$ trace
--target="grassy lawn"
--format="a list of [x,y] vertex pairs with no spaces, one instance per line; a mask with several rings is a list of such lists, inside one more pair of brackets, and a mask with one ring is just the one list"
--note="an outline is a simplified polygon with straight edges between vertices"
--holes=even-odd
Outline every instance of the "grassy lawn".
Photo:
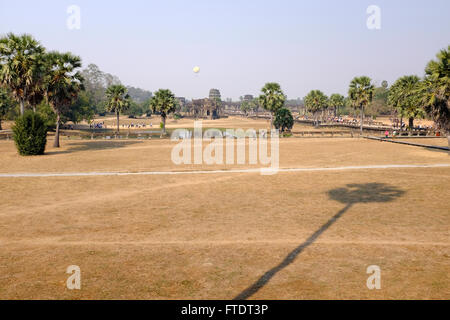
[[[227,173],[208,175],[0,178],[0,244],[0,298],[141,299],[231,299],[256,283],[265,273],[280,265],[267,282],[253,290],[249,299],[450,299],[450,250],[449,246],[450,168],[397,168],[319,172],[281,172],[272,176],[263,176],[257,173]],[[250,166],[192,165],[174,166],[169,159],[174,143],[167,140],[139,141],[63,141],[60,151],[49,147],[46,156],[23,158],[18,156],[11,141],[0,141],[0,173],[37,172],[149,171],[198,170],[245,168]],[[392,164],[450,164],[448,153],[361,139],[292,139],[280,140],[280,168],[329,167]],[[65,287],[68,265],[80,265],[82,276],[82,290],[72,292]],[[381,266],[382,290],[368,290],[366,268],[370,265]],[[286,265],[282,262],[289,256],[294,257]]]

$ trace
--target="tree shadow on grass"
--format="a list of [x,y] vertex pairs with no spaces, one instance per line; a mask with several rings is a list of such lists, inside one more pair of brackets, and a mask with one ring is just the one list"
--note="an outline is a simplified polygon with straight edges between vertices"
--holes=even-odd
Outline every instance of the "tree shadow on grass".
[[330,199],[343,203],[345,206],[315,232],[304,242],[289,253],[282,262],[262,275],[257,281],[234,298],[234,300],[244,300],[250,298],[262,288],[278,273],[295,261],[298,255],[305,249],[313,243],[354,205],[358,203],[375,203],[390,202],[406,193],[396,187],[380,183],[368,183],[366,184],[350,184],[343,188],[339,188],[328,191],[328,195]]
[[50,151],[45,153],[46,155],[65,154],[77,152],[82,151],[87,151],[91,150],[95,151],[104,150],[116,149],[123,148],[135,144],[142,143],[142,141],[116,141],[112,140],[96,141],[92,141],[88,141],[78,142],[71,143],[69,149],[65,150]]

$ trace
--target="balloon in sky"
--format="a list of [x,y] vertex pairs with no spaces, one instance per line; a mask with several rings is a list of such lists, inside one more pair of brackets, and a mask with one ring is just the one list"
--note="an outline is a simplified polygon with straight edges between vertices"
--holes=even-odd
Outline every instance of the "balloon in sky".
[[195,73],[199,73],[200,71],[200,67],[196,66],[193,68],[193,72]]

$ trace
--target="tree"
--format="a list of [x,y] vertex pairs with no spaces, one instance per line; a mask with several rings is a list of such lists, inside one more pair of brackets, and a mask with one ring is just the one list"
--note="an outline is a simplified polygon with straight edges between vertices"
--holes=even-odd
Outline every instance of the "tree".
[[450,45],[449,47],[440,51],[437,55],[437,60],[430,61],[426,67],[425,72],[425,78],[421,88],[421,92],[426,112],[432,117],[435,122],[438,129],[446,131],[448,140],[449,148],[450,146],[450,67]]
[[144,114],[145,113],[144,110],[143,104],[137,103],[134,99],[133,100],[130,95],[130,99],[132,99],[131,103],[129,109],[124,113],[130,116],[128,117],[138,117]]
[[369,109],[373,115],[388,115],[392,113],[393,108],[390,107],[388,103],[388,99],[389,89],[385,87],[381,86],[382,87],[378,87],[374,88],[373,99],[369,106]]
[[151,99],[150,104],[153,112],[159,112],[161,116],[162,124],[162,134],[166,134],[166,127],[165,129],[166,119],[167,115],[175,111],[176,106],[174,94],[168,89],[159,89],[155,94],[153,98]]
[[281,132],[289,131],[292,129],[294,122],[292,114],[290,110],[286,108],[280,108],[276,113],[274,124],[275,128],[281,130]]
[[44,100],[41,103],[36,106],[36,113],[38,113],[41,117],[45,124],[48,130],[54,130],[56,127],[56,115],[54,111],[50,105]]
[[117,125],[117,135],[120,129],[119,124],[120,113],[128,110],[130,106],[132,101],[128,94],[125,86],[118,84],[120,85],[112,85],[107,88],[106,92],[107,102],[106,106],[108,111],[116,113]]
[[[148,99],[144,102],[142,104],[142,109],[143,111],[148,117],[151,116],[152,112],[151,105],[151,99],[152,98]],[[185,107],[186,109],[186,106]]]
[[91,104],[95,107],[97,112],[101,102],[105,99],[105,94],[106,88],[104,80],[104,76],[103,72],[99,69],[97,65],[93,64],[89,64],[86,69],[84,69],[81,73],[84,79],[85,89],[88,95]]
[[44,121],[38,113],[27,110],[24,115],[18,117],[15,122],[12,128],[14,135],[13,135],[16,146],[20,155],[24,156],[35,155],[40,155],[44,154],[47,138],[47,128]]
[[327,97],[322,91],[318,90],[313,90],[308,93],[308,95],[304,98],[304,102],[306,107],[308,111],[312,112],[312,113],[314,117],[314,123],[317,127],[318,123],[317,114],[321,111],[322,111],[327,107],[328,103],[328,98]]
[[41,90],[42,72],[42,60],[45,50],[32,36],[25,34],[18,36],[10,32],[7,36],[0,39],[0,83],[9,89],[15,100],[19,103],[21,116],[25,110],[25,105],[34,105],[38,103],[37,98],[39,95],[37,91]]
[[64,123],[68,121],[72,121],[74,123],[78,123],[84,120],[88,122],[92,121],[94,117],[94,108],[90,104],[89,99],[87,94],[84,90],[79,93],[77,98],[67,111],[62,114],[62,122]]
[[356,77],[351,81],[348,94],[353,106],[360,109],[361,121],[361,127],[360,125],[361,135],[363,132],[364,112],[364,108],[368,106],[371,102],[373,97],[374,87],[372,83],[370,78],[366,76],[362,76],[360,77]]
[[106,91],[109,86],[113,85],[117,85],[121,84],[120,79],[117,77],[110,74],[104,72],[100,70],[98,66],[94,64],[89,64],[87,68],[83,69],[81,73],[84,79],[83,83],[84,83],[86,92],[89,102],[94,108],[96,113],[103,114],[106,110]]
[[152,95],[152,92],[138,88],[127,86],[127,89],[129,94],[133,101],[134,101],[139,104],[141,104],[145,102],[150,99],[151,99]]
[[80,91],[83,89],[83,79],[80,73],[77,69],[81,67],[81,59],[77,56],[75,56],[70,53],[51,52],[45,55],[46,70],[45,83],[44,81],[45,90],[45,94],[49,104],[52,108],[56,115],[56,129],[54,147],[59,147],[59,134],[62,114],[66,112],[77,99]]
[[277,83],[266,83],[264,87],[261,89],[262,93],[258,98],[260,106],[271,113],[271,119],[270,117],[271,124],[271,128],[273,125],[273,116],[277,110],[281,109],[284,105],[286,100],[286,97],[282,91],[280,85]]
[[344,96],[341,95],[336,93],[331,95],[328,104],[328,106],[334,110],[334,116],[338,116],[338,110],[339,108],[344,106],[345,104],[345,100]]
[[3,88],[0,87],[0,130],[2,130],[2,120],[5,120],[6,117],[11,110],[15,107],[14,102],[7,91]]
[[240,108],[243,113],[244,111],[245,116],[248,116],[249,111],[252,110],[251,105],[251,101],[245,100],[241,102],[241,104]]
[[420,89],[421,83],[420,78],[414,75],[409,76],[404,76],[400,78],[391,86],[388,97],[388,103],[393,107],[397,109],[402,118],[405,117],[409,119],[409,128],[411,131],[414,126],[414,119],[420,117],[424,117],[424,111],[422,107],[423,102],[420,93]]

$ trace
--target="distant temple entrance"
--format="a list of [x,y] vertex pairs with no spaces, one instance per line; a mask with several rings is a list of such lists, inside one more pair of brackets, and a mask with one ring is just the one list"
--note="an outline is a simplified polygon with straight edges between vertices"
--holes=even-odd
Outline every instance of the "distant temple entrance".
[[188,107],[188,111],[189,115],[198,118],[206,118],[211,120],[220,118],[221,114],[222,103],[221,98],[220,91],[217,89],[211,89],[209,92],[209,98],[199,99],[193,99],[191,103]]
[[220,118],[220,114],[221,102],[216,100],[212,100],[208,98],[203,99],[196,99],[192,100],[192,105],[190,109],[191,115],[197,118],[207,118],[211,120]]

